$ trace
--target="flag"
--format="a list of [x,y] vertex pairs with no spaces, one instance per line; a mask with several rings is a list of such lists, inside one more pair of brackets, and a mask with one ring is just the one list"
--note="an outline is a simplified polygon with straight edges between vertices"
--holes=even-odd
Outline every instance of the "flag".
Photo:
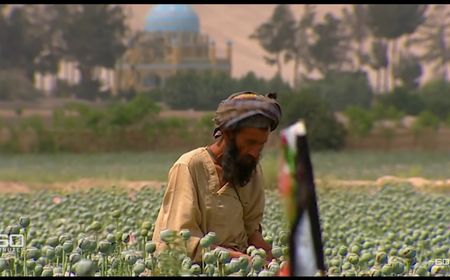
[[317,203],[312,165],[310,158],[305,125],[303,121],[299,121],[281,131],[281,154],[279,178],[279,191],[285,203],[288,223],[290,232],[289,241],[290,256],[288,268],[289,270],[289,276],[314,276],[318,271],[323,275],[326,270],[324,262],[323,248],[319,215]]

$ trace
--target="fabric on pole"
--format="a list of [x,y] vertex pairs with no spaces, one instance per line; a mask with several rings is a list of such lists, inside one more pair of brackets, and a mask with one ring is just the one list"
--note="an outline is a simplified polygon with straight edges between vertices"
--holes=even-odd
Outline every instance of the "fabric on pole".
[[319,215],[317,205],[313,175],[306,135],[306,129],[304,123],[300,121],[281,131],[281,146],[283,154],[280,163],[279,190],[286,204],[286,211],[291,233],[290,238],[290,276],[315,276],[318,270],[325,271]]

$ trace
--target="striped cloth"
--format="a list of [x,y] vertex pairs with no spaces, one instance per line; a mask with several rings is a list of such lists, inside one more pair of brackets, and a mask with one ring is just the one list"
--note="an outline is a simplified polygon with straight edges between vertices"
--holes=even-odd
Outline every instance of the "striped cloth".
[[276,100],[276,93],[270,93],[266,95],[260,95],[254,92],[248,91],[241,92],[235,93],[220,103],[217,109],[213,120],[215,124],[214,135],[216,138],[221,135],[220,128],[231,128],[236,125],[241,121],[252,116],[261,115],[271,120],[271,131],[275,130],[279,123],[281,116],[281,108],[279,104]]

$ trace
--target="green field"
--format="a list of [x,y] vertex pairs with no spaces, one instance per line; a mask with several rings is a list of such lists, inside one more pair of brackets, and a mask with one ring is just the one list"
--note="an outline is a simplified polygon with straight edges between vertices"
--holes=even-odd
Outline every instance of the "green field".
[[[218,249],[202,255],[207,265],[203,268],[193,263],[183,252],[183,246],[176,248],[157,256],[153,256],[154,244],[150,242],[164,189],[144,188],[132,194],[121,188],[96,188],[93,184],[89,190],[65,193],[48,187],[35,188],[36,192],[0,195],[0,233],[6,232],[12,234],[26,233],[28,245],[24,251],[0,252],[0,276],[49,276],[78,275],[117,276],[157,275],[246,276],[274,276],[287,262],[288,254],[287,233],[282,203],[276,191],[268,190],[263,225],[264,239],[273,245],[275,258],[266,266],[263,261],[265,253],[251,248],[247,251],[252,258],[250,265],[243,259],[231,259]],[[449,179],[450,154],[425,152],[316,152],[311,154],[316,178],[332,183],[318,188],[318,204],[321,215],[325,260],[328,274],[338,276],[449,276],[448,266],[436,264],[436,260],[448,259],[450,238],[448,210],[450,206],[449,194],[418,192],[407,185],[386,185],[376,189],[362,185],[357,188],[340,189],[333,186],[333,180],[373,180],[388,175],[400,177],[423,177],[429,179]],[[69,182],[87,178],[113,181],[165,181],[170,166],[185,150],[168,153],[157,152],[94,154],[29,154],[0,156],[0,181],[35,183]],[[266,178],[272,187],[276,184],[278,150],[266,150],[262,160]],[[190,236],[168,230],[164,235],[169,243],[177,236],[184,238]],[[214,239],[211,235],[205,234],[205,244]]]
[[[140,275],[217,276],[275,276],[288,261],[288,233],[283,213],[284,207],[276,191],[267,191],[266,204],[263,222],[263,235],[265,240],[273,245],[273,258],[268,265],[264,263],[265,252],[250,246],[246,251],[251,257],[251,262],[244,257],[232,259],[227,251],[221,251],[219,247],[210,251],[209,247],[214,241],[215,233],[204,233],[200,245],[203,249],[202,259],[206,266],[196,264],[186,255],[184,242],[190,238],[190,231],[162,230],[161,237],[170,247],[159,254],[154,254],[155,244],[150,241],[154,230],[154,223],[158,213],[164,191],[151,188],[142,188],[131,199],[123,189],[95,189],[63,195],[50,191],[0,196],[0,232],[15,234],[23,233],[26,237],[26,250],[0,252],[0,276],[61,276],[66,275],[89,276],[136,276]],[[450,197],[446,195],[417,193],[409,186],[388,186],[373,194],[367,192],[319,188],[318,193],[318,204],[321,215],[325,260],[328,276],[450,276],[449,267],[435,262],[449,257],[450,232],[448,228],[450,217],[446,214],[450,206]]]
[[[16,155],[4,154],[0,156],[0,181],[13,181],[31,183],[44,183],[72,181],[84,178],[91,178],[111,180],[147,180],[166,181],[167,173],[171,165],[184,151],[175,151],[170,153],[156,152],[134,153],[86,154],[28,154]],[[316,178],[348,180],[374,180],[380,177],[388,175],[400,177],[423,177],[429,179],[450,179],[450,152],[445,153],[427,152],[313,152],[312,157],[314,171]],[[273,182],[278,172],[277,167],[278,150],[267,150],[262,159],[263,168],[269,182]]]

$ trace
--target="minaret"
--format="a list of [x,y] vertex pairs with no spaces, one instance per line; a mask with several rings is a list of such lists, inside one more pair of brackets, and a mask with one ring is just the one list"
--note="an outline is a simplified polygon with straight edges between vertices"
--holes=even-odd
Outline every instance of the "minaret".
[[227,58],[230,62],[231,65],[232,55],[232,44],[233,44],[231,40],[227,40],[226,44],[227,46]]
[[178,38],[173,38],[172,41],[172,62],[175,66],[176,65],[180,62],[180,46]]
[[216,49],[215,42],[213,41],[210,42],[209,51],[209,59],[211,63],[211,64],[216,65]]
[[178,65],[180,62],[180,45],[179,38],[176,37],[171,40],[172,50],[172,54],[171,61],[173,65],[173,69],[172,74],[175,75],[177,71]]

